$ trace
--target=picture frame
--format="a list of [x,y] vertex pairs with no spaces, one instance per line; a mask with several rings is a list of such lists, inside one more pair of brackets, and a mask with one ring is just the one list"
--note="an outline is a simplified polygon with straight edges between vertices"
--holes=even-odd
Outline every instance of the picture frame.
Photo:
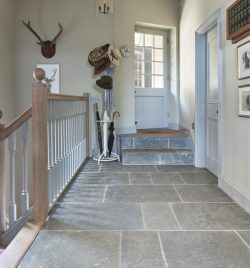
[[226,13],[226,20],[227,36],[227,40],[232,40],[232,43],[236,43],[243,39],[244,38],[250,35],[250,31],[249,12],[250,4],[249,0],[236,0],[232,5],[227,8]]
[[45,79],[43,80],[43,84],[44,83],[47,85],[49,92],[56,94],[60,94],[60,65],[58,64],[37,64],[37,68],[42,68],[45,72]]
[[242,117],[249,117],[250,119],[250,84],[248,85],[240,86],[239,89],[239,116]]
[[238,69],[238,76],[239,80],[250,78],[250,41],[249,41],[247,42],[246,42],[237,47]]

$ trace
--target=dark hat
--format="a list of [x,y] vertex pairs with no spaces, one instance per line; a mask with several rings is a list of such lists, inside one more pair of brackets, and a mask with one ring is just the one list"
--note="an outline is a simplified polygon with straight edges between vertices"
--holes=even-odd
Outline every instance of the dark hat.
[[97,75],[101,73],[110,67],[111,63],[109,59],[110,58],[106,58],[106,57],[100,60],[101,61],[96,62],[94,69],[94,75]]
[[113,87],[113,81],[112,77],[108,76],[104,75],[106,76],[102,76],[98,81],[97,79],[96,83],[100,88],[105,89],[111,90]]
[[96,48],[89,53],[88,58],[89,63],[93,66],[95,66],[97,62],[108,56],[107,54],[109,46],[111,45],[108,44],[104,44],[106,45]]

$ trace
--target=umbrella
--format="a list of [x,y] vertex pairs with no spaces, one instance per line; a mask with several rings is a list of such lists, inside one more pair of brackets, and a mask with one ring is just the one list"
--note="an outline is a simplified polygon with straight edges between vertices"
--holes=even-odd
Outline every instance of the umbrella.
[[100,117],[98,109],[98,103],[95,104],[96,114],[97,127],[98,133],[98,140],[100,151],[100,156],[103,152],[102,137],[101,126],[100,121]]
[[113,133],[115,129],[114,126],[114,118],[116,114],[120,117],[120,113],[116,111],[116,112],[113,113],[113,116],[111,124],[110,122],[109,131],[110,131],[108,141],[108,146],[109,156],[110,158],[111,154],[113,147],[114,139],[114,135]]

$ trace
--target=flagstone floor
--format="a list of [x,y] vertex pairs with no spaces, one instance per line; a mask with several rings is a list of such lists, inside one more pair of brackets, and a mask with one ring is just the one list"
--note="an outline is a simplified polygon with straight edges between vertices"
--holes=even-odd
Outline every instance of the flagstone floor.
[[33,267],[80,267],[87,268],[91,267],[112,268],[158,268],[162,267],[177,268],[215,268],[219,267],[244,268],[250,268],[250,216],[217,187],[217,178],[206,170],[187,166],[123,166],[119,163],[106,163],[98,166],[96,162],[89,160],[82,169],[71,186],[59,201],[49,218],[46,224],[19,265],[24,268]]

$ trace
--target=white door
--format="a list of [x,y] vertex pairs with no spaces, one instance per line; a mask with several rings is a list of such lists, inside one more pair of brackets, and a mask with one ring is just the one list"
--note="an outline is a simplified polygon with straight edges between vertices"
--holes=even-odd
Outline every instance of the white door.
[[167,32],[164,31],[140,28],[137,28],[135,34],[135,79],[134,77],[135,85],[135,114],[136,128],[139,129],[162,128],[168,126],[167,115],[167,93],[168,85],[167,74],[168,70],[167,59]]
[[206,59],[207,65],[207,78],[206,107],[206,168],[216,175],[218,175],[218,49],[217,28],[212,29],[207,35],[207,46],[206,52],[207,50],[206,56],[207,55]]

